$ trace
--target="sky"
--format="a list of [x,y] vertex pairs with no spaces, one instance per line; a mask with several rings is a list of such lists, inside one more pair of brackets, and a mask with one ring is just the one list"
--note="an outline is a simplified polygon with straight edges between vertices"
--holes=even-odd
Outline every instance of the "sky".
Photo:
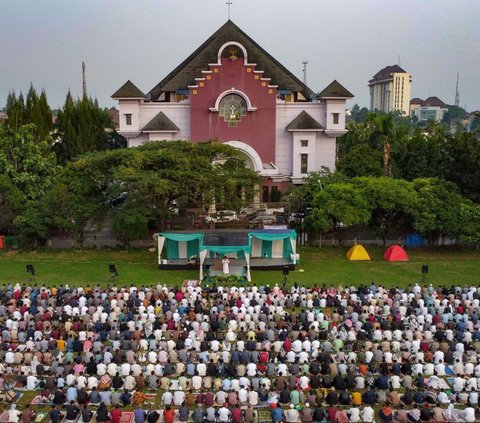
[[[480,0],[232,0],[231,19],[254,40],[299,78],[303,78],[303,61],[308,60],[307,85],[318,93],[335,78],[356,96],[347,105],[369,106],[368,80],[384,66],[398,64],[412,75],[412,97],[436,96],[448,104],[454,103],[457,72],[460,72],[460,105],[470,111],[480,110]],[[45,89],[50,104],[53,108],[62,107],[68,89],[77,97],[82,91],[82,61],[86,62],[88,94],[97,98],[101,106],[110,107],[117,103],[110,97],[128,78],[146,93],[151,89],[223,24],[228,19],[226,0],[1,0],[0,23],[0,108],[4,107],[9,91],[27,92],[31,82],[37,90]]]

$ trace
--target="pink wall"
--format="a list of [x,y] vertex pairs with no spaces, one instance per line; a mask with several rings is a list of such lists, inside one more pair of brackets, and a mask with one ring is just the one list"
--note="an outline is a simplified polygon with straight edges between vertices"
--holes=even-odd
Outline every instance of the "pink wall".
[[[227,58],[222,58],[222,66],[213,65],[209,68],[213,73],[202,75],[206,80],[197,82],[198,88],[190,88],[190,110],[191,140],[196,141],[204,141],[217,138],[221,141],[241,141],[253,147],[260,156],[263,162],[275,162],[275,136],[276,114],[276,88],[268,87],[269,81],[262,81],[262,74],[254,73],[255,66],[244,66],[243,59],[240,58],[234,61]],[[211,112],[209,108],[214,107],[218,96],[223,92],[233,88],[242,92],[250,99],[251,105],[258,109],[247,113],[235,127],[229,127],[227,122],[216,112]]]

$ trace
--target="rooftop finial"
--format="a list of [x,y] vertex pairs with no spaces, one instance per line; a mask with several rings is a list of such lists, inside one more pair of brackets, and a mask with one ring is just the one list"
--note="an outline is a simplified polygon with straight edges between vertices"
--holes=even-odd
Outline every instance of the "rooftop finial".
[[307,84],[307,70],[308,60],[305,60],[302,62],[303,66],[303,81],[306,86]]
[[230,0],[228,0],[226,3],[228,7],[228,20],[230,20],[230,15],[231,5],[234,3]]

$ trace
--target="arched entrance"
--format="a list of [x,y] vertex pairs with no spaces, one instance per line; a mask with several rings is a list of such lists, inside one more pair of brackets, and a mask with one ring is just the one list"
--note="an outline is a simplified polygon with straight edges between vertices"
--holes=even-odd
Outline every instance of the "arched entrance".
[[[263,172],[263,164],[260,157],[254,148],[247,144],[240,141],[228,141],[224,143],[229,145],[240,151],[245,161],[246,167],[257,172],[257,173],[262,174]],[[254,189],[255,193],[253,199],[253,205],[254,207],[258,206],[260,200],[260,196],[259,192],[260,188],[258,184],[254,184]]]
[[260,157],[254,148],[247,144],[240,141],[228,141],[224,143],[229,145],[240,151],[244,157],[247,167],[261,174],[263,169],[263,164]]

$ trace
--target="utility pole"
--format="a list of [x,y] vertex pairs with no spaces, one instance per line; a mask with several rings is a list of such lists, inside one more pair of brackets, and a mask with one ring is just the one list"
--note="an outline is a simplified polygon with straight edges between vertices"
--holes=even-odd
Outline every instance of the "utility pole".
[[455,106],[459,107],[460,100],[459,97],[459,72],[457,72],[456,90],[455,99]]
[[85,62],[82,62],[82,78],[83,94],[83,98],[87,98],[87,91],[86,74],[86,67]]

